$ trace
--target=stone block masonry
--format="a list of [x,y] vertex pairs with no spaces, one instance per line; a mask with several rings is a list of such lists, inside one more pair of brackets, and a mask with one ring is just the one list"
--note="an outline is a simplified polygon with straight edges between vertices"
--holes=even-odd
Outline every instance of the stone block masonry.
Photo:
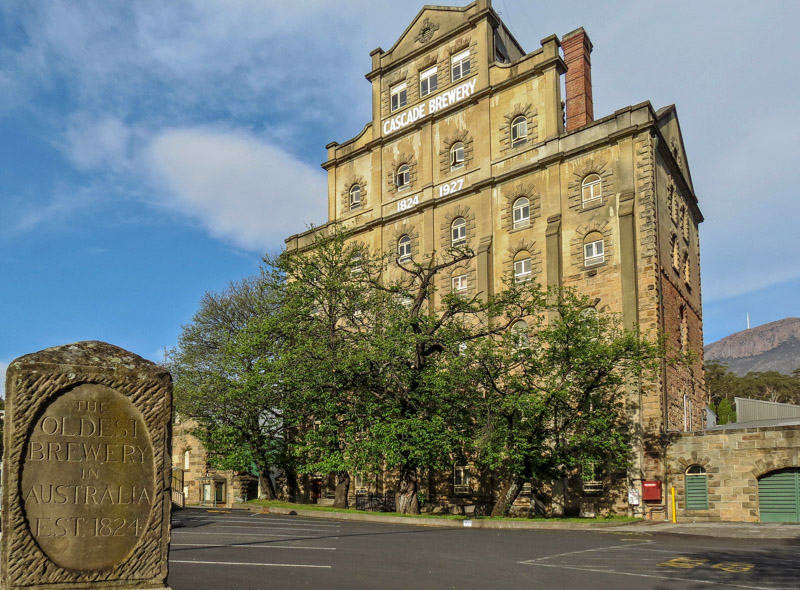
[[0,580],[5,590],[28,588],[69,588],[166,589],[170,515],[170,438],[172,403],[171,377],[166,370],[127,351],[102,342],[82,342],[48,349],[16,359],[7,369],[4,473],[0,559]]

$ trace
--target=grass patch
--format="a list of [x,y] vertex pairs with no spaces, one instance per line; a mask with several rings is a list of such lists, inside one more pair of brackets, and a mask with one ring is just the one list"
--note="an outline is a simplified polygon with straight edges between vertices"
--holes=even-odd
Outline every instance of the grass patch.
[[386,516],[456,520],[465,520],[469,519],[476,520],[519,521],[548,522],[581,523],[602,522],[623,524],[642,520],[641,518],[624,516],[611,516],[591,518],[579,518],[575,517],[561,518],[554,518],[536,517],[532,518],[522,517],[495,517],[483,516],[467,517],[463,515],[423,513],[419,515],[403,514],[391,512],[371,512],[352,509],[340,509],[327,506],[320,506],[313,504],[303,504],[274,500],[249,500],[246,504],[259,506],[336,513],[371,514]]

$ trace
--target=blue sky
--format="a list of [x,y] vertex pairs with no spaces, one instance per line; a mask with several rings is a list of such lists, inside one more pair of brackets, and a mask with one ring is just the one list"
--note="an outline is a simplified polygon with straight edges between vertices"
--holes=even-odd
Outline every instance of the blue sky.
[[[388,49],[421,8],[420,2],[374,0],[279,2],[275,0],[5,1],[0,9],[0,372],[13,358],[51,346],[87,339],[105,340],[158,362],[193,314],[202,295],[257,271],[262,253],[279,251],[285,237],[326,219],[325,143],[354,137],[370,118],[369,52],[378,46]],[[743,329],[748,311],[753,326],[800,313],[800,241],[796,170],[800,129],[797,118],[800,42],[794,28],[800,17],[800,3],[790,0],[759,3],[729,0],[667,2],[494,0],[494,6],[527,51],[536,50],[540,39],[584,26],[593,41],[592,67],[596,118],[648,99],[657,107],[677,104],[695,187],[706,222],[701,225],[702,281],[706,343]]]

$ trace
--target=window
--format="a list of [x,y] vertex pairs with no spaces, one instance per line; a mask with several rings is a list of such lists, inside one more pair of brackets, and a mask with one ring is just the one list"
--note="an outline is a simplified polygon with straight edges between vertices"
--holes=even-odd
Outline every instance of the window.
[[513,324],[511,328],[514,347],[519,349],[527,347],[529,343],[528,332],[528,324],[523,320],[519,320]]
[[511,147],[524,144],[527,140],[527,120],[525,116],[518,116],[511,122]]
[[460,217],[452,221],[451,229],[452,245],[455,246],[465,244],[466,240],[466,222],[464,218]]
[[407,86],[405,82],[392,87],[390,92],[391,96],[391,113],[403,107],[407,104]]
[[367,480],[364,472],[355,472],[354,477],[354,486],[356,494],[366,494],[368,490],[367,489]]
[[362,260],[362,256],[359,251],[351,256],[351,276],[357,275],[362,272],[362,268],[361,264]]
[[454,494],[464,494],[469,493],[469,465],[454,465]]
[[512,210],[513,218],[513,228],[515,229],[529,226],[530,220],[530,207],[529,200],[524,197],[519,197],[513,204]]
[[684,240],[687,242],[689,241],[690,231],[688,210],[685,206],[682,210],[682,231]]
[[600,264],[604,262],[604,239],[594,239],[600,235],[598,232],[594,232],[587,237],[587,240],[584,244],[584,264],[586,267]]
[[411,256],[411,238],[407,235],[403,235],[398,242],[398,257],[400,261],[410,260]]
[[699,465],[692,465],[686,470],[685,477],[685,510],[708,510],[708,477],[705,469]]
[[450,153],[450,159],[451,169],[459,168],[463,166],[465,161],[464,144],[461,142],[456,142],[451,146]]
[[601,177],[597,174],[590,174],[582,181],[582,202],[584,206],[599,200],[602,196],[602,186]]
[[185,470],[189,470],[190,468],[190,449],[189,451],[188,449],[184,451],[183,458],[183,469]]
[[349,198],[350,210],[358,209],[361,205],[361,190],[360,185],[356,184],[350,188],[349,194]]
[[679,270],[679,251],[677,237],[673,234],[671,238],[670,246],[671,248],[672,265],[675,270]]
[[433,67],[420,73],[420,97],[423,97],[435,91],[438,85],[437,74],[437,67]]
[[688,345],[688,326],[686,309],[686,305],[681,305],[679,311],[679,348],[681,352],[685,352]]
[[400,190],[410,187],[410,168],[408,164],[403,164],[398,168],[396,176],[396,185],[399,191]]
[[684,253],[683,264],[684,280],[687,285],[691,285],[691,268],[688,253]]
[[454,82],[466,76],[470,73],[469,49],[451,57],[451,80]]
[[451,286],[452,292],[458,295],[465,295],[467,291],[467,274],[460,274],[462,275],[453,276],[451,280]]
[[525,282],[531,279],[531,257],[526,257],[515,261],[514,264],[514,282],[517,283]]
[[603,485],[600,473],[601,469],[599,464],[596,460],[590,459],[584,459],[581,464],[581,474],[583,489],[584,493],[600,493],[603,489]]

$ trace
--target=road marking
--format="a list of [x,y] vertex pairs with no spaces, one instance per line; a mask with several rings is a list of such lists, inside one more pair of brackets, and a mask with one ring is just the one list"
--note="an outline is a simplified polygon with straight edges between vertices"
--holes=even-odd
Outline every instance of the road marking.
[[169,563],[194,564],[230,565],[239,566],[254,566],[277,567],[302,568],[311,568],[330,569],[333,567],[329,565],[290,564],[272,563],[233,562],[211,561],[179,560],[170,559]]
[[314,547],[292,546],[264,545],[219,544],[182,543],[170,543],[171,547],[179,546],[194,547],[217,547],[240,548],[259,548],[282,549],[318,550],[336,550],[336,547]]
[[537,560],[533,560],[529,562],[518,562],[523,564],[572,570],[579,571],[601,573],[630,576],[673,581],[692,582],[718,586],[722,586],[752,590],[779,590],[773,586],[769,587],[745,585],[736,584],[729,582],[719,582],[681,577],[660,576],[645,574],[607,570],[567,566],[541,563],[534,562]]
[[[283,519],[272,518],[270,519],[261,519],[261,523],[275,523],[288,526],[300,526],[310,524],[325,528],[340,528],[339,523],[318,523],[317,521],[309,520],[298,521]],[[223,520],[216,518],[206,518],[194,516],[180,517],[175,516],[177,520],[186,521],[196,521],[214,523],[222,522],[229,523],[227,522],[244,523],[253,525],[254,521],[250,519],[245,519],[227,518]]]
[[321,533],[328,533],[333,532],[326,529],[316,529],[312,527],[295,527],[273,526],[263,526],[258,528],[249,526],[239,526],[233,525],[227,526],[223,525],[223,526],[208,527],[209,529],[213,528],[214,530],[219,529],[239,529],[247,531],[257,530],[261,531],[266,530],[297,531],[317,531]]
[[[311,539],[318,538],[318,536],[312,535],[294,535],[290,534],[268,533],[255,534],[243,533],[227,533],[197,532],[190,530],[185,530],[180,529],[171,531],[173,536],[182,534],[191,535],[214,536],[218,537],[223,536],[248,537],[257,537],[261,538],[266,537],[277,537],[296,538]],[[327,538],[339,538],[337,536]]]
[[693,569],[707,563],[709,559],[700,559],[684,557],[677,557],[662,563],[656,564],[660,567],[670,567],[678,569]]
[[720,569],[727,572],[736,573],[743,572],[747,572],[754,568],[756,564],[741,562],[723,562],[715,564],[711,567],[715,569]]

